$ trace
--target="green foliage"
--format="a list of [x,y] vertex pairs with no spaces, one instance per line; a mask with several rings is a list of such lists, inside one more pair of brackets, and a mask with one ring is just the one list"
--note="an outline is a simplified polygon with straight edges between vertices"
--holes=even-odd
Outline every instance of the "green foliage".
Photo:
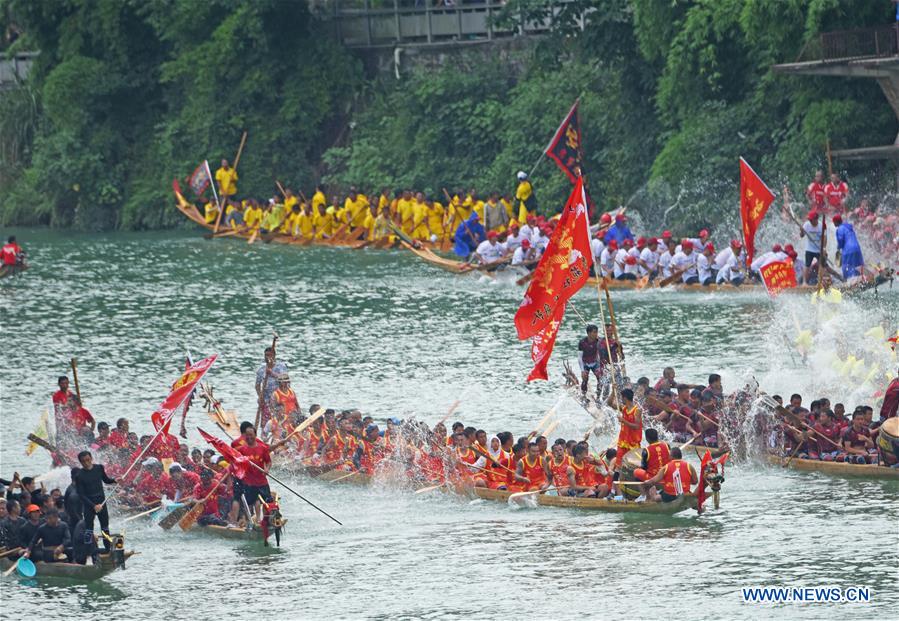
[[[42,104],[27,169],[0,181],[10,197],[1,208],[3,221],[36,221],[86,228],[140,228],[168,226],[182,221],[171,205],[171,179],[187,174],[206,157],[216,169],[218,157],[232,159],[244,129],[249,135],[240,166],[240,191],[257,195],[272,194],[276,177],[287,183],[309,183],[315,176],[315,166],[345,117],[361,74],[352,56],[314,33],[316,27],[305,3],[273,0],[74,0],[3,0],[26,30],[31,44],[42,52],[31,80]],[[10,117],[0,105],[0,128]]]

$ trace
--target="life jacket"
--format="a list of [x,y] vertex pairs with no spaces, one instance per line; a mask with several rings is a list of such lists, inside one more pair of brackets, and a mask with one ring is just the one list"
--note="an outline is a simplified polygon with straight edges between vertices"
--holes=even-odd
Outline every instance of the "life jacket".
[[510,458],[509,454],[501,449],[496,461],[487,460],[487,476],[488,482],[498,486],[506,483],[508,472],[501,467],[509,468]]
[[[626,425],[622,424],[619,434],[617,443],[619,448],[625,448],[629,450],[640,447],[642,435],[642,427],[632,428]],[[636,417],[639,407],[635,405],[630,408],[622,407],[620,411],[625,421],[636,423]]]
[[662,480],[662,487],[664,492],[672,496],[689,493],[691,490],[691,475],[689,463],[683,460],[676,459],[670,461],[665,467],[665,471]]
[[591,472],[595,473],[595,469],[584,460],[579,467],[574,460],[571,460],[570,465],[575,473],[575,483],[579,486],[591,487],[596,484],[594,475]]
[[285,393],[280,388],[275,391],[273,396],[275,402],[283,407],[284,414],[285,418],[289,416],[298,409],[298,404],[296,395],[292,389],[288,389]]
[[660,441],[651,444],[646,447],[647,457],[647,464],[646,469],[649,477],[655,476],[664,465],[671,461],[670,452],[668,444]]
[[523,474],[529,481],[529,485],[534,486],[539,486],[546,482],[546,471],[545,471],[542,459],[538,456],[534,464],[531,463],[527,454],[520,460],[523,464]]
[[568,475],[567,472],[569,465],[572,465],[569,456],[564,455],[561,463],[556,463],[555,459],[551,457],[550,466],[553,484],[557,487],[565,487],[569,485]]

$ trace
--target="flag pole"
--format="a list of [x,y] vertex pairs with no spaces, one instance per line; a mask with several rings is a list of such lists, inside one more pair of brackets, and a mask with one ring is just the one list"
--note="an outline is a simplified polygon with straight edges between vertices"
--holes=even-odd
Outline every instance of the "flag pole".
[[[600,315],[603,333],[605,337],[606,348],[610,366],[613,365],[609,340],[609,335],[605,326],[605,314],[603,308],[603,296],[601,283],[602,279],[601,273],[599,269],[599,261],[594,252],[592,243],[590,243],[590,250],[593,261],[596,280],[597,296]],[[616,409],[620,409],[620,404],[617,393],[614,370],[610,382],[612,395]],[[590,228],[589,216],[587,212],[587,203],[585,190],[583,188],[583,177],[581,174],[582,186],[582,194],[581,196],[584,207],[584,217],[586,222],[588,233]]]
[[204,160],[204,165],[206,169],[207,175],[210,180],[211,189],[219,209],[219,213],[214,228],[214,234],[218,232],[221,220],[224,212],[224,208],[221,201],[218,196],[215,186],[216,186],[216,181],[213,177],[207,160]]

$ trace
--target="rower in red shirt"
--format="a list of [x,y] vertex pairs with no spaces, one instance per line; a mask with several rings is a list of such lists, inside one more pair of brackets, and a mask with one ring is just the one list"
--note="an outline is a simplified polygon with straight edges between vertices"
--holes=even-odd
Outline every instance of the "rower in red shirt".
[[551,455],[548,459],[547,465],[550,471],[553,485],[557,488],[558,495],[567,495],[570,483],[569,478],[569,469],[571,465],[571,460],[565,452],[565,443],[557,443],[552,446]]
[[540,450],[537,442],[530,442],[527,446],[527,454],[517,462],[515,480],[523,485],[526,491],[540,490],[544,490],[550,486],[550,482],[545,462],[540,456]]
[[671,461],[661,468],[657,474],[642,485],[644,493],[653,486],[660,483],[662,488],[660,494],[661,502],[672,502],[682,495],[691,494],[691,486],[699,482],[698,475],[692,465],[682,459],[682,454],[680,448],[676,447],[671,449]]
[[820,212],[826,212],[825,206],[824,174],[823,170],[817,170],[813,181],[807,186],[806,195],[810,208],[818,210]]
[[141,463],[142,469],[135,482],[134,490],[143,506],[158,502],[163,495],[171,499],[175,497],[175,489],[170,476],[164,472],[162,464],[158,459],[151,457]]
[[828,207],[832,213],[842,213],[849,193],[849,188],[845,181],[842,181],[837,173],[832,173],[829,182],[825,185],[823,189]]
[[217,478],[212,471],[204,469],[199,476],[199,481],[193,489],[193,497],[198,502],[205,500],[203,511],[197,522],[200,526],[211,525],[226,526],[227,522],[221,518],[220,499],[225,499],[230,505],[230,499],[225,497],[227,488],[225,479],[229,478],[227,474],[219,475],[224,479]]
[[848,462],[862,464],[876,462],[877,452],[875,445],[871,437],[870,431],[866,426],[864,413],[857,409],[852,415],[852,425],[842,434],[842,442],[846,455],[845,460]]
[[[642,410],[633,402],[634,392],[630,389],[622,389],[620,393],[620,410],[619,421],[621,425],[618,437],[615,467],[619,467],[623,457],[631,450],[639,448],[642,438],[643,431]],[[614,394],[609,398],[614,400]]]
[[272,501],[271,492],[265,472],[271,464],[271,452],[269,446],[257,439],[255,427],[250,422],[246,421],[240,425],[242,442],[234,447],[237,451],[248,458],[256,467],[248,466],[242,479],[235,477],[234,486],[234,500],[232,504],[232,522],[236,522],[236,518],[240,508],[239,499],[243,496],[250,511],[251,518],[254,512],[257,524],[261,517],[261,505],[257,505],[257,501],[261,498],[263,502],[268,503]]
[[192,494],[194,489],[200,482],[200,476],[185,469],[179,462],[175,462],[169,468],[169,473],[175,493],[175,497],[179,500],[188,499]]
[[840,425],[835,422],[835,417],[833,411],[829,409],[825,409],[820,412],[817,422],[813,426],[814,433],[813,440],[817,446],[817,455],[819,459],[826,461],[833,461],[839,457],[842,453],[839,448],[842,431]]
[[128,420],[125,418],[119,418],[116,423],[116,428],[110,432],[109,439],[109,444],[117,448],[125,448],[128,446],[129,424]]
[[7,266],[24,265],[24,251],[21,246],[17,244],[15,236],[10,236],[6,244],[0,250],[0,259],[2,259],[2,265]]

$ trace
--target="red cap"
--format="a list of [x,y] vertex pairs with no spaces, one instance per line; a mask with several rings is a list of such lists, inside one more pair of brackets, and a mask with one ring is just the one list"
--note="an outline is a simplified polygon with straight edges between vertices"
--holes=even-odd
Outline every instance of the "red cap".
[[794,252],[795,250],[793,245],[791,244],[787,244],[785,245],[784,246],[784,251],[789,254],[790,252]]
[[603,213],[600,218],[600,223],[611,223],[612,219],[610,214],[608,213]]
[[742,244],[739,240],[735,239],[732,239],[730,243],[731,247],[737,249],[742,248]]
[[613,239],[608,243],[608,248],[611,249],[616,249],[618,248],[618,244],[617,240]]
[[788,256],[793,259],[795,260],[797,258],[798,254],[796,251],[791,249],[792,250],[787,251]]
[[26,508],[26,513],[36,512],[40,512],[40,508],[38,505],[34,504],[29,504]]
[[626,221],[627,217],[622,213],[618,213],[615,217],[616,222]]
[[634,246],[634,242],[632,239],[628,238],[624,240],[623,241],[623,247],[628,248],[632,247]]
[[774,244],[772,248],[772,251],[776,253],[778,252],[782,252],[783,249],[781,245],[779,244]]
[[707,237],[709,234],[708,230],[706,229],[702,229],[699,233],[699,237]]
[[808,220],[812,220],[817,218],[818,216],[818,211],[815,209],[813,209],[808,212],[807,216]]
[[487,238],[490,239],[495,239],[498,237],[498,233],[495,231],[489,231],[487,234]]
[[529,240],[527,239],[523,239],[521,243],[521,246],[524,248],[529,248],[530,246],[531,245]]
[[656,245],[659,243],[659,239],[658,239],[654,237],[649,237],[646,242],[648,246]]
[[637,240],[636,244],[638,248],[641,248],[647,245],[647,238],[640,236]]
[[625,263],[628,265],[635,265],[637,261],[636,257],[629,255],[625,258]]
[[536,222],[536,217],[532,215],[528,215],[526,219],[526,221],[528,224],[532,224]]
[[838,226],[838,225],[842,224],[843,220],[841,214],[837,214],[833,216],[833,224]]
[[686,239],[682,241],[681,245],[682,249],[693,249],[693,244],[691,240],[687,239]]
[[707,251],[714,252],[715,250],[713,243],[709,242],[705,244],[705,251]]
[[671,234],[670,230],[665,230],[662,234],[661,238],[666,240],[671,238],[672,236],[672,232]]

